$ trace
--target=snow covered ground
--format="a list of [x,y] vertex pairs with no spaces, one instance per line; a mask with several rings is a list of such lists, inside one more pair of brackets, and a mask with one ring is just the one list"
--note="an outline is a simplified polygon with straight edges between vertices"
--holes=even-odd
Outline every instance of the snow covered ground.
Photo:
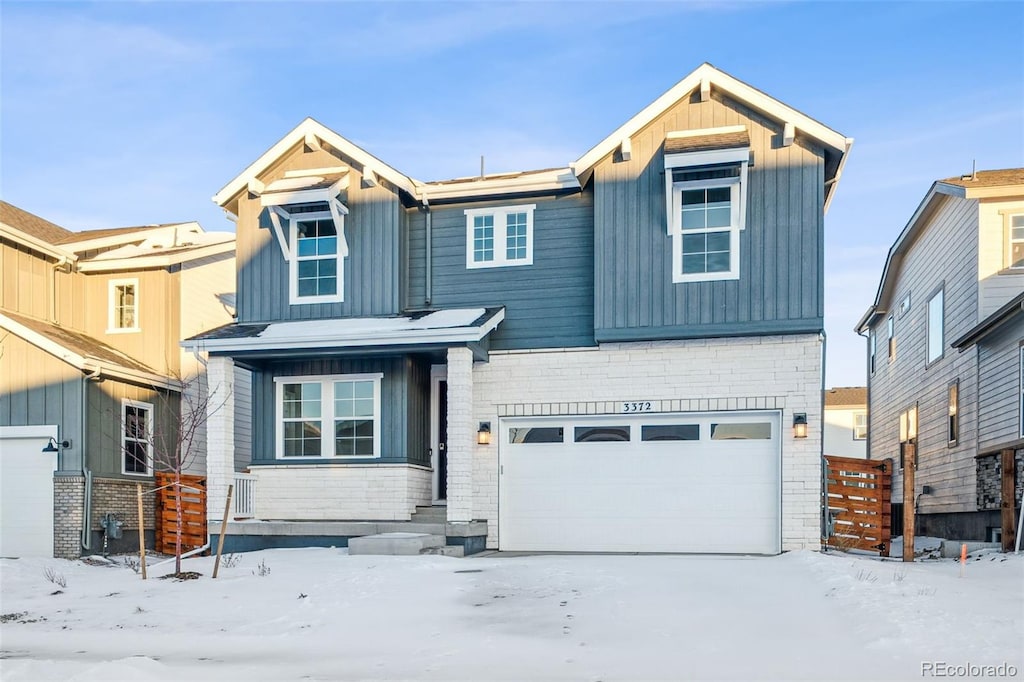
[[[1012,665],[1024,678],[1024,557],[989,552],[969,561],[963,578],[955,560],[921,561],[911,565],[861,556],[799,552],[768,558],[687,556],[492,556],[477,558],[348,556],[343,549],[305,549],[250,552],[212,581],[212,558],[186,559],[184,569],[204,574],[192,581],[153,579],[172,570],[173,563],[159,567],[144,581],[129,568],[56,560],[0,560],[2,680],[331,680],[394,679],[461,680],[921,679],[923,661],[957,665]],[[46,578],[47,568],[65,581],[64,588]]]

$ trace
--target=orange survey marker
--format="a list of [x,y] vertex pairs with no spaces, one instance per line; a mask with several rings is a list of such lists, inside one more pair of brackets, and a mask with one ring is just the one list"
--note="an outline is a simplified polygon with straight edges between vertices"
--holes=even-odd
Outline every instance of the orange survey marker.
[[964,577],[965,572],[965,568],[967,556],[967,544],[963,543],[961,548],[961,552],[960,561],[961,566],[960,577]]

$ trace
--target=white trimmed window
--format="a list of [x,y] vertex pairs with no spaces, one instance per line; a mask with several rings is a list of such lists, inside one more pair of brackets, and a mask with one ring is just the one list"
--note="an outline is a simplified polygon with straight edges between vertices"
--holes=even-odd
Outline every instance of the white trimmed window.
[[944,292],[941,287],[928,299],[927,316],[927,365],[941,358],[944,352]]
[[866,440],[868,428],[867,413],[866,411],[858,411],[853,413],[853,440]]
[[533,261],[533,224],[535,205],[518,205],[520,206],[497,207],[465,210],[466,222],[466,239],[467,269],[527,265],[531,265]]
[[276,377],[277,433],[277,459],[342,458],[377,458],[381,456],[380,445],[381,420],[380,415],[380,390],[382,374],[371,374],[285,377]]
[[1008,246],[1009,262],[1008,267],[1015,269],[1024,269],[1024,214],[1018,214],[1009,216],[1009,225]]
[[343,250],[339,244],[338,228],[331,212],[293,214],[290,219],[290,241],[294,249],[293,256],[290,260],[290,297],[292,303],[330,303],[343,301]]
[[152,474],[153,404],[122,398],[121,440],[122,464],[122,473],[130,475],[148,475]]
[[139,283],[137,278],[130,279],[118,279],[110,280],[108,286],[108,324],[107,333],[117,333],[136,332],[140,331],[139,322],[139,308],[138,301]]

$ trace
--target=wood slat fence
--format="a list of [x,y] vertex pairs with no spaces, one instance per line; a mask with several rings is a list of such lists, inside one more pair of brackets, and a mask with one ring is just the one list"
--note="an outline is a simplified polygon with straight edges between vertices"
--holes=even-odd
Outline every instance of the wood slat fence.
[[[182,552],[201,547],[208,542],[206,507],[207,496],[206,485],[206,478],[202,476],[181,475],[182,489],[180,493],[182,505]],[[155,550],[160,553],[173,554],[175,550],[176,536],[176,516],[175,501],[179,493],[173,484],[175,474],[168,472],[156,472],[155,477],[156,487],[160,488],[156,496],[156,539]]]
[[829,547],[840,549],[855,549],[878,552],[883,556],[888,556],[892,525],[891,514],[892,460],[867,460],[825,455],[824,460],[827,513],[824,544]]

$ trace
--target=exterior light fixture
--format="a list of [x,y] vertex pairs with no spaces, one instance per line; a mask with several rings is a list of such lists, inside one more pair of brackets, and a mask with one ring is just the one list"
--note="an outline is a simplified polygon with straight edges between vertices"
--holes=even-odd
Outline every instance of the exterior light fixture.
[[480,422],[477,435],[477,443],[480,445],[488,445],[491,441],[491,427],[490,422]]
[[806,438],[808,426],[807,415],[806,413],[794,413],[793,428],[794,438]]
[[66,449],[71,447],[71,440],[56,441],[53,437],[50,437],[48,443],[41,451],[45,453],[54,453],[59,452],[59,449]]

